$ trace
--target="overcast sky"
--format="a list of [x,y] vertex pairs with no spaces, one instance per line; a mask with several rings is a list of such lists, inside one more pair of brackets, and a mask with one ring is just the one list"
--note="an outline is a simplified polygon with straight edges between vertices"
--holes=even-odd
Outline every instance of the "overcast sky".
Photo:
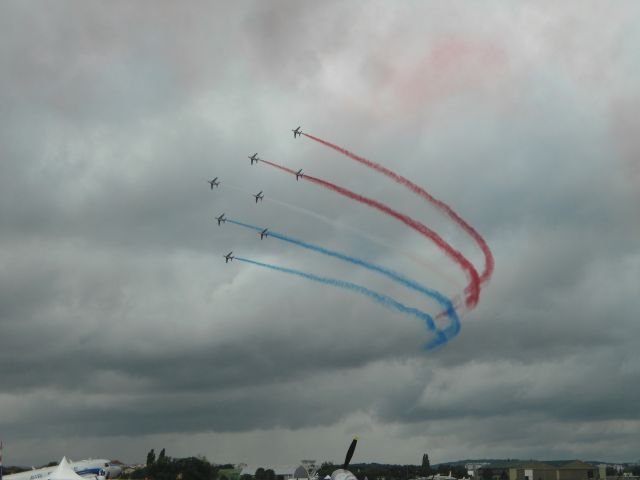
[[[341,462],[353,434],[361,438],[353,462],[419,463],[427,451],[433,464],[461,458],[493,457],[632,461],[640,459],[640,214],[640,4],[636,2],[302,2],[298,1],[192,2],[3,1],[0,8],[0,436],[5,442],[5,465],[35,465],[62,458],[102,457],[140,463],[152,447],[175,457],[200,454],[215,462],[293,464],[304,458]],[[405,175],[448,204],[484,236],[495,257],[495,271],[474,310],[461,310],[461,332],[435,351],[422,348],[432,335],[420,320],[389,309],[360,294],[235,261],[225,264],[222,255],[232,250],[239,256],[356,283],[435,316],[439,309],[433,301],[373,272],[228,224],[218,227],[213,217],[221,214],[386,266],[455,300],[468,282],[463,271],[430,242],[393,218],[262,164],[249,166],[250,153],[334,182],[385,203],[431,227],[482,271],[484,259],[476,245],[442,213],[386,178],[305,137],[293,140],[291,129],[297,126]],[[217,175],[223,184],[212,192],[205,181]],[[265,191],[265,201],[257,205],[249,194]]]

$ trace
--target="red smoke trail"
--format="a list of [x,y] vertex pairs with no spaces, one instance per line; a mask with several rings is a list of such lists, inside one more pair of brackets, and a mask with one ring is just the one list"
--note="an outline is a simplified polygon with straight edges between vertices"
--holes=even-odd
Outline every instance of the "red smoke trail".
[[[470,262],[459,252],[452,247],[435,232],[423,224],[404,214],[400,213],[377,201],[353,192],[330,182],[311,176],[304,174],[301,179],[309,181],[354,200],[372,207],[399,220],[431,240],[463,269],[469,277],[469,284],[465,290],[468,294],[466,304],[468,308],[473,308],[477,303],[479,299],[479,277],[478,273]],[[260,158],[261,162],[296,176],[296,171],[272,162]]]
[[469,235],[474,239],[483,253],[485,260],[485,267],[480,277],[480,282],[484,283],[490,279],[494,269],[494,259],[492,253],[483,237],[472,227],[457,214],[454,210],[441,200],[435,198],[421,187],[415,184],[408,179],[394,172],[379,164],[359,156],[343,148],[329,142],[308,134],[302,133],[304,136],[335,150],[344,155],[392,179],[396,182],[406,187],[442,211],[454,221]]

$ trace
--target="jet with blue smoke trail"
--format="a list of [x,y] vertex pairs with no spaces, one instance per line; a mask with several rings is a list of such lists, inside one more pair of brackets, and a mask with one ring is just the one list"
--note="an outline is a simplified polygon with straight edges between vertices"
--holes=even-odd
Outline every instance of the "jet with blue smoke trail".
[[[460,330],[460,321],[452,302],[445,296],[437,291],[427,288],[415,281],[387,268],[343,253],[335,251],[286,236],[277,232],[270,231],[269,236],[301,247],[310,250],[348,262],[379,273],[409,288],[419,292],[438,302],[450,320],[450,325],[442,330],[447,339],[448,339],[458,334]],[[259,233],[267,230],[259,227],[228,218],[227,222],[249,229],[253,230]],[[436,324],[431,320],[434,329]]]
[[301,277],[320,283],[357,292],[367,297],[388,308],[414,317],[424,321],[428,329],[433,332],[436,336],[425,345],[425,349],[430,350],[438,346],[445,344],[448,340],[447,336],[441,331],[436,328],[432,317],[428,314],[418,309],[407,306],[388,296],[351,282],[327,277],[323,277],[298,270],[282,267],[241,257],[233,257],[238,261],[289,274]]

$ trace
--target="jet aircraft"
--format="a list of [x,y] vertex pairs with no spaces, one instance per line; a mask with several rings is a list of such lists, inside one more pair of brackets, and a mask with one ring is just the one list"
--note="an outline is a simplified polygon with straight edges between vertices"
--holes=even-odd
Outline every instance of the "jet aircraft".
[[268,236],[268,228],[266,228],[260,232],[260,239],[262,240],[263,238]]
[[258,200],[262,200],[264,197],[263,192],[261,191],[256,194],[255,194],[251,196],[255,197],[255,202],[258,203]]
[[299,169],[297,173],[296,171],[296,181],[297,181],[300,179],[298,178],[303,176],[302,169]]
[[257,152],[252,155],[253,156],[248,156],[249,160],[250,158],[250,163],[252,166],[254,162],[257,163],[258,163],[259,159],[257,156]]
[[299,126],[294,130],[292,130],[293,134],[294,134],[294,138],[296,138],[296,136],[302,135],[302,131],[300,131],[301,126]]
[[222,223],[226,222],[226,218],[223,216],[225,215],[224,213],[219,216],[214,218],[217,220],[218,224],[219,227]]
[[220,183],[218,180],[218,177],[216,177],[212,180],[206,182],[209,183],[211,187],[212,190],[215,185],[215,187],[219,187]]
[[232,251],[227,254],[228,255],[223,255],[224,259],[225,257],[225,263],[229,263],[228,262],[233,260],[234,257],[232,255],[233,252]]

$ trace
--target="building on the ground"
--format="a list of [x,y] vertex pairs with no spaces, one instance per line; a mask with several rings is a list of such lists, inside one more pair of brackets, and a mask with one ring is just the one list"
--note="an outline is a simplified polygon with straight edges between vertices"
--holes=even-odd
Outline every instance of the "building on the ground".
[[578,460],[564,461],[553,461],[543,462],[531,460],[526,462],[519,461],[513,462],[498,462],[485,465],[478,469],[478,478],[497,480],[604,480],[601,476],[598,468],[584,462]]
[[478,474],[478,470],[487,465],[489,465],[489,462],[477,462],[475,463],[469,463],[465,464],[465,469],[467,470],[467,474],[469,477],[473,477],[477,478],[479,476]]

